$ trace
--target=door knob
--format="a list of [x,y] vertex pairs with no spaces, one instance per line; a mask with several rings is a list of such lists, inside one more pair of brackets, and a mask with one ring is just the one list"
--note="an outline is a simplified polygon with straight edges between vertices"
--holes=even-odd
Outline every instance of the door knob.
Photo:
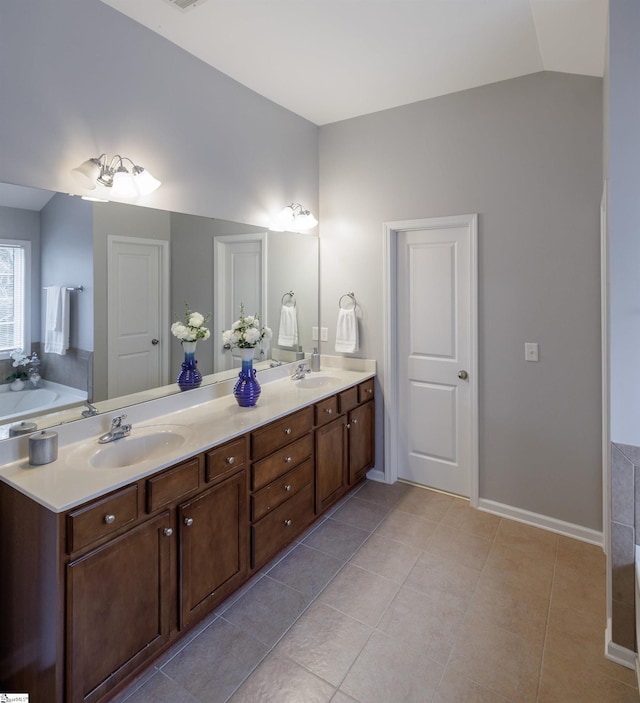
[[155,338],[150,342],[154,345],[154,346],[159,344],[159,340]]
[[468,379],[468,372],[465,370],[460,370],[458,373],[458,378],[464,380]]

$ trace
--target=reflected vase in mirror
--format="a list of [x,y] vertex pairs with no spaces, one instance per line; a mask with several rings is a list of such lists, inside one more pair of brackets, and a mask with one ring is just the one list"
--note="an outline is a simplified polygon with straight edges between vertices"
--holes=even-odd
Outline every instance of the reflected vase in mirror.
[[184,354],[184,361],[181,366],[181,370],[177,378],[177,382],[181,391],[184,391],[199,387],[202,381],[202,375],[197,367],[197,362],[195,358],[196,342],[189,342],[185,341],[182,343]]
[[234,396],[239,406],[244,407],[251,407],[255,406],[259,397],[261,392],[261,388],[256,376],[256,371],[253,367],[253,362],[254,348],[244,348],[239,351],[241,351],[242,367],[233,391]]

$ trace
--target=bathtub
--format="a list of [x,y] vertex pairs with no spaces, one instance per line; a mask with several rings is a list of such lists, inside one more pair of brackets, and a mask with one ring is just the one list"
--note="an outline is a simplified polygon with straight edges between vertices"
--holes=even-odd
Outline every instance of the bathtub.
[[20,391],[11,391],[8,385],[0,386],[0,421],[17,420],[79,404],[86,400],[87,394],[77,389],[48,381],[41,381],[40,386],[34,389],[26,387]]

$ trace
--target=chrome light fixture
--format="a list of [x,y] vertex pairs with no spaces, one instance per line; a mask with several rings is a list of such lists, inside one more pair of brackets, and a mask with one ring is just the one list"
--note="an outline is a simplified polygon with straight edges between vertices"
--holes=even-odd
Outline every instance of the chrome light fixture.
[[[91,158],[81,164],[71,172],[77,182],[86,189],[94,190],[98,183],[110,189],[112,197],[127,199],[148,195],[160,186],[161,182],[153,177],[150,173],[141,166],[137,165],[129,158],[116,155],[110,159],[104,153],[97,157]],[[125,161],[132,165],[128,169],[125,165]]]
[[282,231],[286,230],[299,231],[308,230],[313,228],[319,223],[310,211],[306,209],[300,204],[296,204],[292,203],[284,208],[278,216],[275,229]]

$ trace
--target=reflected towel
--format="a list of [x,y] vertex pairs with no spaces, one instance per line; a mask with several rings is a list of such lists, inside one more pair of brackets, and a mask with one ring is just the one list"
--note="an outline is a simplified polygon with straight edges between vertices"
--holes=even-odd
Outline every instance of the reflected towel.
[[335,352],[352,353],[359,351],[358,325],[355,308],[346,309],[340,308],[337,322]]
[[297,310],[295,306],[287,306],[283,305],[281,309],[279,328],[278,345],[291,347],[298,345],[298,337]]
[[66,287],[56,286],[47,286],[46,292],[45,330],[44,337],[45,344],[44,349],[45,353],[53,353],[61,355],[65,355],[69,345],[69,292]]

